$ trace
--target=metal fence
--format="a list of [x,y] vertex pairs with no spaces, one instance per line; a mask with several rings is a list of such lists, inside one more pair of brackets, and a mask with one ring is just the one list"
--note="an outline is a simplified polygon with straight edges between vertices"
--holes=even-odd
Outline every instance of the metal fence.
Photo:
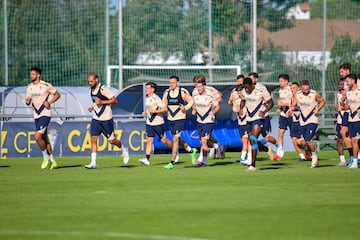
[[[360,73],[359,55],[360,23],[360,2],[351,0],[266,1],[182,0],[156,0],[151,1],[139,0],[116,1],[104,0],[61,1],[39,0],[29,0],[15,1],[3,0],[1,5],[0,34],[1,76],[0,85],[26,85],[28,81],[28,70],[33,64],[43,68],[43,79],[51,82],[56,86],[82,86],[86,84],[86,77],[89,72],[97,72],[104,81],[108,80],[113,87],[120,88],[135,82],[143,82],[156,76],[165,78],[174,72],[168,71],[155,71],[147,69],[124,69],[119,73],[115,72],[111,79],[106,79],[106,70],[109,65],[131,66],[136,65],[174,65],[178,66],[185,65],[197,66],[210,65],[236,65],[241,67],[243,74],[255,70],[260,73],[261,80],[267,82],[275,82],[279,73],[288,73],[291,77],[291,81],[310,80],[316,90],[336,90],[339,64],[349,61],[353,66],[353,72]],[[212,81],[222,81],[221,74]],[[183,80],[190,83],[191,75]],[[196,73],[203,73],[200,68]]]

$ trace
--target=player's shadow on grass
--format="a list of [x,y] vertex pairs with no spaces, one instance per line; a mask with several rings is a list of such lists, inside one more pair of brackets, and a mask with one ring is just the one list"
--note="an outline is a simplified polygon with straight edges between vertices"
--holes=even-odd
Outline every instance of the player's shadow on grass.
[[287,166],[289,165],[289,164],[282,162],[278,162],[274,163],[271,163],[264,165],[261,167],[259,167],[259,170],[278,170],[282,169]]
[[123,165],[121,166],[115,166],[118,168],[132,168],[139,167],[141,166],[133,165]]
[[283,162],[274,162],[272,163],[266,164],[263,166],[287,166],[290,164]]
[[0,166],[0,168],[9,168],[11,166],[7,165],[2,165],[4,166]]
[[[164,165],[168,164],[169,162],[170,161],[166,162],[162,162],[152,163],[151,161],[151,165],[155,166]],[[180,165],[182,165],[186,163],[185,161],[178,161],[175,166]],[[191,162],[190,159],[189,161]]]
[[[217,162],[210,164],[207,165],[207,167],[212,167],[226,165],[234,164],[236,162],[227,162],[223,161],[221,162]],[[190,165],[192,166],[184,166],[184,168],[201,168],[203,167],[199,167],[195,165]]]
[[207,165],[210,167],[217,166],[228,165],[235,164],[235,162],[225,161],[220,161],[210,164]]
[[165,165],[169,162],[162,162],[152,163],[151,161],[151,165],[156,166],[163,165]]
[[269,157],[256,157],[256,161],[265,161],[269,160]]
[[265,170],[280,170],[284,168],[280,166],[278,167],[274,166],[270,166],[268,167],[262,167],[258,168],[260,171]]
[[320,166],[316,167],[318,168],[329,167],[335,167],[335,165],[325,164],[327,165],[321,165],[321,164],[320,162]]
[[57,169],[61,169],[72,168],[84,167],[84,165],[76,164],[78,165],[70,165],[58,166]]

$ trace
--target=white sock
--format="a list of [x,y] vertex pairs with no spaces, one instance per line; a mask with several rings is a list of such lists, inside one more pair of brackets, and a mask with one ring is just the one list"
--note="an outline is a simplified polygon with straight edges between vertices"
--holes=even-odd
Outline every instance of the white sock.
[[186,148],[186,150],[187,152],[191,152],[192,150],[192,148],[188,145]]
[[316,152],[312,152],[312,157],[317,157],[317,156]]
[[200,161],[204,160],[203,159],[203,153],[201,148],[200,153],[198,159]]
[[252,160],[252,151],[250,150],[247,155],[247,162],[250,162],[251,164]]
[[53,162],[54,162],[54,157],[52,153],[50,156],[50,161]]
[[43,152],[42,150],[43,158],[48,158],[49,156],[47,152],[47,150],[44,150]]
[[245,160],[245,159],[247,152],[246,151],[242,151],[241,154],[241,159]]
[[340,162],[344,162],[345,163],[346,162],[345,157],[344,155],[340,155]]
[[216,143],[214,143],[213,146],[216,151],[219,147],[220,146]]
[[353,158],[352,166],[353,165],[358,165],[358,158]]
[[299,155],[300,159],[305,159],[305,157],[303,153],[300,153]]
[[358,159],[360,159],[360,151],[358,154]]
[[96,165],[96,159],[97,153],[96,152],[92,152],[91,155],[91,164]]
[[280,151],[278,148],[279,154],[278,155],[282,158],[284,155],[284,151],[281,147]]

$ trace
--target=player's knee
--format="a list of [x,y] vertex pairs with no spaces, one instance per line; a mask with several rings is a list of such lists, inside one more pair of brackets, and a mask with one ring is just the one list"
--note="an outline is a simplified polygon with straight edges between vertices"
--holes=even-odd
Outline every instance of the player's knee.
[[39,132],[35,132],[34,137],[36,141],[41,140],[39,139],[43,138],[43,134]]
[[348,132],[347,129],[343,128],[340,129],[340,134],[343,135],[344,135]]
[[253,135],[251,135],[250,138],[251,149],[258,149],[258,142],[257,138]]
[[207,139],[205,138],[201,138],[201,144],[204,148],[206,146],[207,148]]

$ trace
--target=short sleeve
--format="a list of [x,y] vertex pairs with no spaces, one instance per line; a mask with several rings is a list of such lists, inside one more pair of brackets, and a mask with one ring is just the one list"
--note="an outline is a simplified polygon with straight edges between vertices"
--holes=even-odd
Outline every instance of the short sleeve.
[[113,98],[114,96],[112,92],[111,92],[109,88],[102,86],[100,89],[102,95],[103,95],[109,99]]

